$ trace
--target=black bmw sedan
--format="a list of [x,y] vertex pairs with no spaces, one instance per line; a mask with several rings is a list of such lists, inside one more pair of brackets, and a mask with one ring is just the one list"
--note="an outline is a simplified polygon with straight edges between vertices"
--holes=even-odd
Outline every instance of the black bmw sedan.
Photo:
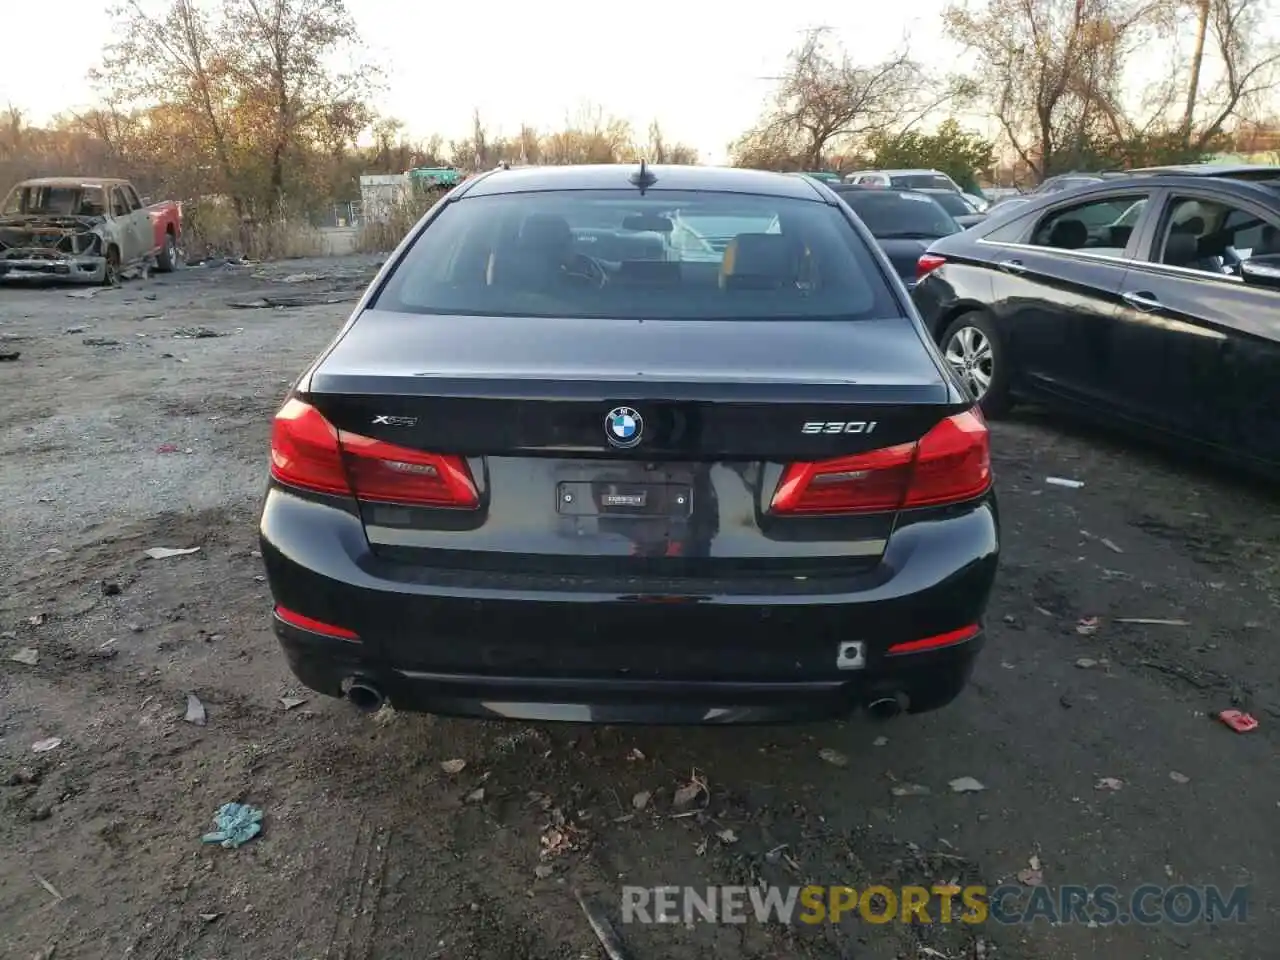
[[999,416],[1021,399],[1044,402],[1266,473],[1280,472],[1280,423],[1274,414],[1280,401],[1280,168],[1196,166],[1140,170],[1127,177],[1110,176],[1082,189],[1051,193],[1010,209],[998,208],[984,224],[933,243],[919,261],[922,278],[911,294],[951,367],[990,416]]
[[941,708],[963,689],[983,640],[983,617],[998,562],[999,532],[985,421],[946,364],[872,237],[827,188],[808,178],[741,170],[638,165],[526,168],[482,174],[448,193],[403,240],[334,339],[297,381],[274,420],[260,536],[278,638],[294,674],[311,689],[358,705],[471,716],[618,723],[735,723],[839,717],[864,707],[879,716]]

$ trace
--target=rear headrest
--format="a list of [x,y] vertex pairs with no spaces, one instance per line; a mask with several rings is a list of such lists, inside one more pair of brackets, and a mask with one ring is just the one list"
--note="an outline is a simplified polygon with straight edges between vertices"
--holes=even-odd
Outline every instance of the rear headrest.
[[1205,221],[1200,216],[1193,216],[1176,225],[1172,228],[1174,232],[1181,234],[1188,234],[1198,236],[1205,231]]
[[543,214],[535,214],[527,217],[520,226],[518,242],[521,247],[547,247],[553,250],[568,248],[572,242],[572,233],[567,220],[559,216]]
[[1189,232],[1171,231],[1166,241],[1162,261],[1167,265],[1184,266],[1198,259],[1199,253],[1199,246],[1197,238]]
[[1049,245],[1065,249],[1078,249],[1084,246],[1088,240],[1088,230],[1082,221],[1071,219],[1057,221],[1051,231],[1048,240]]
[[744,233],[736,236],[725,249],[720,272],[720,286],[775,287],[797,282],[800,277],[801,247],[791,238],[780,234]]

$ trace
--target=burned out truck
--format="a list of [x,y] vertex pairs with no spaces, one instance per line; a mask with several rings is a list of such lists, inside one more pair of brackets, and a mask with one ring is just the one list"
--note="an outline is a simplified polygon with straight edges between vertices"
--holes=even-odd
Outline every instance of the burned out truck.
[[25,180],[11,189],[0,207],[0,280],[43,278],[109,285],[118,283],[124,271],[148,266],[167,273],[178,265],[182,223],[181,206],[169,201],[145,206],[131,182],[117,179],[84,177],[62,177]]

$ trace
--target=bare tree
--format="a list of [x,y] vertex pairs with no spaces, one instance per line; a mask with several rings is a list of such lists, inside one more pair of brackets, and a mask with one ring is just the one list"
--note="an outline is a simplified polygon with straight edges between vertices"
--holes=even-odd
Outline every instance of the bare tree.
[[870,135],[908,126],[951,98],[951,90],[940,90],[905,49],[880,63],[861,66],[831,42],[827,27],[808,31],[799,47],[789,55],[787,72],[779,78],[773,104],[756,126],[730,148],[738,163],[753,159],[752,165],[789,166],[818,169],[832,149]]
[[[1194,132],[1188,130],[1189,138],[1195,144],[1204,145],[1219,134],[1230,119],[1246,112],[1258,114],[1275,105],[1275,99],[1267,100],[1280,81],[1280,37],[1264,35],[1264,28],[1280,22],[1280,10],[1274,0],[1209,0],[1207,27],[1221,64],[1221,77],[1200,98],[1202,122]],[[1194,100],[1189,97],[1188,116],[1194,112]]]

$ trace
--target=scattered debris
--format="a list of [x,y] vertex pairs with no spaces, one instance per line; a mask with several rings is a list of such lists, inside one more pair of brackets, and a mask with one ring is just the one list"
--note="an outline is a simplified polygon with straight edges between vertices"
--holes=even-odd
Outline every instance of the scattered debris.
[[1083,481],[1050,476],[1046,478],[1046,484],[1072,489],[1078,489],[1084,486]]
[[822,748],[818,753],[819,758],[830,764],[839,767],[846,767],[848,764],[848,758],[843,754],[831,748]]
[[716,835],[721,842],[727,845],[738,842],[738,837],[735,831],[731,828],[725,828],[716,832]]
[[101,590],[103,596],[117,596],[122,592],[122,588],[118,582],[103,579],[100,584]]
[[1077,623],[1076,628],[1077,633],[1083,635],[1092,635],[1096,633],[1100,624],[1100,619],[1095,616],[1081,618]]
[[381,726],[385,726],[395,721],[397,715],[393,706],[389,703],[384,703],[380,709],[372,716],[371,720]]
[[[306,703],[307,698],[291,697],[283,697],[279,699],[285,711],[291,710]],[[217,635],[209,638],[211,640],[215,639]]]
[[965,776],[951,780],[949,783],[951,790],[956,793],[979,792],[986,789],[982,783],[973,777]]
[[146,549],[145,554],[148,558],[157,560],[193,554],[199,551],[201,547],[183,548],[154,547]]
[[534,869],[535,876],[540,879],[546,879],[554,874],[554,866],[550,864],[537,864]]
[[309,273],[299,273],[290,275],[280,279],[280,282],[287,283],[300,283],[317,281],[323,279],[321,275]]
[[1041,886],[1043,883],[1043,873],[1041,861],[1038,856],[1032,855],[1029,860],[1029,864],[1028,868],[1022,870],[1017,873],[1017,878],[1022,885],[1031,886]]
[[646,759],[645,755],[638,749],[633,747],[628,753],[626,759],[629,761],[642,761]]
[[109,290],[119,290],[120,286],[111,286],[109,287],[98,287],[88,288],[67,293],[68,297],[80,299],[90,299],[100,294]]
[[206,923],[212,923],[221,917],[221,913],[213,912],[215,913],[202,913],[198,914],[199,919]]
[[224,335],[208,327],[202,326],[194,326],[192,327],[181,327],[174,332],[173,338],[178,339],[193,339],[216,338]]
[[1169,776],[1172,781],[1179,784],[1186,784],[1190,782],[1190,777],[1177,771],[1170,771]]
[[33,872],[33,877],[42,888],[57,900],[62,902],[65,898],[59,890],[46,879],[39,874]]
[[1080,658],[1075,661],[1075,666],[1082,669],[1090,669],[1098,665],[1099,661],[1091,658]]
[[1124,553],[1123,549],[1121,548],[1111,540],[1107,538],[1101,538],[1100,542],[1109,549],[1118,554]]
[[85,333],[88,328],[84,326],[69,326],[64,331],[64,335],[73,335]]
[[0,362],[11,361],[17,361],[21,355],[21,351],[5,351],[0,353]]
[[170,443],[166,443],[156,447],[156,452],[162,454],[170,454],[179,452],[179,448],[177,445]]
[[42,612],[26,618],[26,623],[33,626],[39,626],[45,623],[48,615]]
[[464,802],[473,804],[482,802],[485,797],[485,790],[483,787],[479,787],[467,794]]
[[205,843],[216,843],[225,848],[237,848],[257,836],[261,831],[263,811],[248,805],[235,802],[229,802],[220,807],[214,818],[216,830],[202,836],[201,840]]
[[40,775],[36,772],[28,768],[20,767],[11,774],[5,782],[5,786],[35,785],[40,782]]
[[1121,789],[1123,785],[1123,781],[1117,778],[1107,777],[1099,779],[1095,785],[1095,789],[1102,790],[1117,791]]
[[36,666],[39,658],[38,650],[36,648],[29,647],[20,649],[8,657],[10,661],[30,666]]
[[82,344],[86,346],[97,347],[107,347],[120,345],[120,341],[112,338],[102,337],[87,337],[82,340]]
[[896,785],[891,789],[892,795],[897,797],[920,796],[927,795],[931,793],[930,789],[926,786],[917,784],[907,783]]
[[885,746],[888,742],[888,738],[884,736],[879,736],[873,741],[872,745],[876,747],[880,747]]
[[467,765],[466,759],[451,759],[441,762],[440,767],[446,774],[455,775],[461,772]]
[[673,797],[673,805],[678,808],[684,808],[693,804],[700,795],[704,795],[709,799],[709,787],[706,781],[694,771],[689,782],[683,785],[676,790]]
[[1226,709],[1217,714],[1218,719],[1237,733],[1246,733],[1258,728],[1258,721],[1251,714],[1235,709]]
[[186,722],[201,726],[207,725],[207,715],[204,707],[201,701],[193,694],[189,694],[187,698],[187,706],[184,718]]
[[651,797],[651,791],[639,791],[632,798],[632,805],[635,810],[643,810],[647,807]]
[[33,752],[42,753],[51,751],[60,746],[63,742],[61,738],[52,737],[40,740],[32,744],[31,749]]
[[1146,625],[1177,626],[1189,626],[1189,621],[1178,619],[1142,618],[1116,618],[1113,622],[1121,624]]
[[608,920],[599,909],[590,904],[576,888],[574,894],[580,905],[592,930],[609,960],[628,960],[628,956],[616,932]]

